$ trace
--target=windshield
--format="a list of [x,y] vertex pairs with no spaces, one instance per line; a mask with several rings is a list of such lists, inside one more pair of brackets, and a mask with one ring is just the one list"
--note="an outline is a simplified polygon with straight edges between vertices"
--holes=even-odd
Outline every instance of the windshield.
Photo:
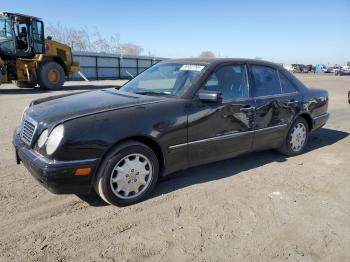
[[180,97],[197,81],[204,71],[205,65],[192,64],[176,63],[161,63],[151,67],[123,86],[120,90],[130,92],[142,94],[157,95],[169,95],[176,96]]
[[10,20],[6,18],[0,18],[0,51],[7,53],[7,52],[11,53],[13,50],[13,36],[12,31],[11,20]]

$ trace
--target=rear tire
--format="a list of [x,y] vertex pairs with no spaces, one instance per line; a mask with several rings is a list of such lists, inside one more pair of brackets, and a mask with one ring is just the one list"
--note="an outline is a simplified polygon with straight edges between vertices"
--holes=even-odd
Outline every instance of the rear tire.
[[38,79],[38,82],[41,88],[52,90],[60,89],[63,85],[65,80],[65,74],[64,70],[61,65],[55,62],[45,62],[39,66],[37,75]]
[[279,149],[279,153],[280,152],[285,155],[290,156],[295,156],[301,154],[304,150],[307,144],[309,133],[309,128],[308,124],[304,118],[300,117],[299,117],[293,123],[283,144]]
[[127,206],[138,202],[144,199],[154,188],[158,179],[159,169],[159,165],[158,160],[154,152],[147,146],[141,143],[134,141],[129,141],[119,145],[108,154],[103,161],[97,173],[96,179],[94,184],[95,190],[104,201],[110,204],[118,206]]
[[26,82],[16,81],[16,86],[20,88],[33,88],[38,84],[31,82]]

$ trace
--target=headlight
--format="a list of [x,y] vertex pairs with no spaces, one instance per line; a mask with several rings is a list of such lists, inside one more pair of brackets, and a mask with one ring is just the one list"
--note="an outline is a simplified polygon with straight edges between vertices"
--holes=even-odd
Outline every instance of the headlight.
[[41,134],[39,138],[37,143],[39,148],[42,148],[45,144],[48,138],[48,131],[46,128]]
[[64,126],[61,124],[53,129],[49,136],[47,140],[46,147],[46,153],[49,155],[53,154],[55,152],[59,145],[64,135]]

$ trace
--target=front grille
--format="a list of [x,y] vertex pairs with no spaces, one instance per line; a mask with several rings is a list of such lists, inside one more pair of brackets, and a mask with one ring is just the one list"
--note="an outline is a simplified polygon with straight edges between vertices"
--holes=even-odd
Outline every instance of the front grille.
[[24,119],[24,120],[20,136],[22,141],[28,145],[31,145],[33,139],[37,126],[36,122],[31,119],[27,118],[28,119]]

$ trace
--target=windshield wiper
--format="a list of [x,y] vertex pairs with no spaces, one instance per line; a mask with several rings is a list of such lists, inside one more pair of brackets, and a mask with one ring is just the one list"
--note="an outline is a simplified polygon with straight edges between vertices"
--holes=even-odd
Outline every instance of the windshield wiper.
[[176,97],[176,96],[170,93],[171,92],[163,91],[159,92],[153,91],[139,90],[141,91],[136,91],[133,93],[144,95],[164,95]]

